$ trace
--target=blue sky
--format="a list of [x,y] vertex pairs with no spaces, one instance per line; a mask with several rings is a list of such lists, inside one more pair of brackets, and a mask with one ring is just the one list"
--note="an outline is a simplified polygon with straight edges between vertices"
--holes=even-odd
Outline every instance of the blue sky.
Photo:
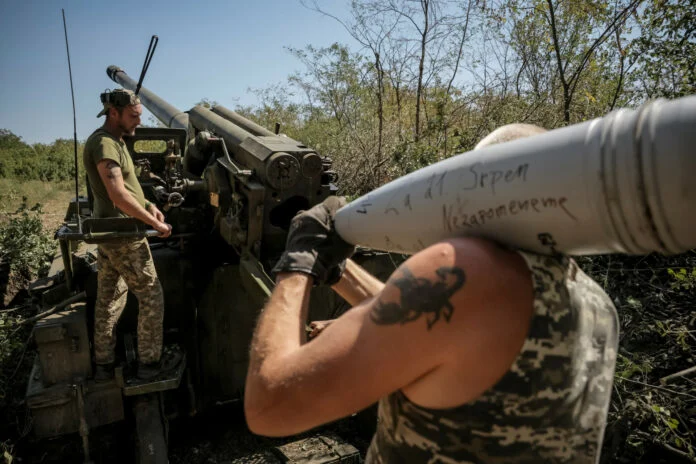
[[[138,79],[151,36],[158,35],[159,42],[143,85],[182,110],[187,110],[204,97],[231,108],[238,104],[254,104],[257,100],[248,88],[264,88],[284,80],[291,72],[303,69],[301,64],[284,47],[327,46],[335,42],[347,44],[356,50],[355,43],[337,22],[305,8],[296,0],[236,0],[211,2],[173,1],[66,1],[0,0],[0,128],[9,129],[29,143],[49,143],[58,138],[72,138],[73,128],[72,105],[61,10],[65,8],[75,93],[78,139],[83,140],[104,120],[95,118],[100,109],[99,92],[118,86],[106,76],[106,68],[113,64],[125,70],[134,80]],[[322,0],[323,7],[344,18],[349,0]]]

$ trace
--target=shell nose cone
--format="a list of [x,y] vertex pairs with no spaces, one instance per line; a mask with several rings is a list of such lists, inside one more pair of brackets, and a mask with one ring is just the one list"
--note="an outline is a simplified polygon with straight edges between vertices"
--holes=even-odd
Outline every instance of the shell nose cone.
[[356,244],[352,240],[350,230],[350,217],[352,213],[352,208],[351,204],[348,204],[339,209],[336,213],[334,217],[334,225],[336,230],[341,237],[348,242],[352,244]]

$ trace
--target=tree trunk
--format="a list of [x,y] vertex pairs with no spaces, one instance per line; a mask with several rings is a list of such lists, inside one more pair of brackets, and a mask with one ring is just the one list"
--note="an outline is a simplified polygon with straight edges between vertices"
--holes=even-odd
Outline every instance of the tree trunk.
[[428,28],[429,26],[429,17],[428,12],[430,0],[421,0],[421,6],[423,10],[425,23],[423,31],[421,35],[421,53],[419,63],[418,82],[416,96],[415,121],[415,134],[414,138],[417,143],[420,136],[420,112],[423,76],[424,68],[424,63],[426,48],[427,36],[429,32]]
[[375,171],[376,181],[376,187],[382,184],[381,174],[382,156],[383,134],[383,124],[384,120],[383,109],[383,96],[384,92],[383,81],[383,73],[379,53],[375,52],[375,64],[377,75],[377,79],[378,87],[377,91],[378,107],[378,137],[377,160],[376,166],[378,166],[376,173]]
[[566,79],[563,65],[561,55],[560,45],[558,39],[558,35],[556,27],[554,7],[552,0],[546,0],[549,8],[549,24],[551,28],[554,49],[556,54],[559,77],[563,88],[564,119],[567,126],[570,122],[570,106],[572,97],[570,91],[570,84]]

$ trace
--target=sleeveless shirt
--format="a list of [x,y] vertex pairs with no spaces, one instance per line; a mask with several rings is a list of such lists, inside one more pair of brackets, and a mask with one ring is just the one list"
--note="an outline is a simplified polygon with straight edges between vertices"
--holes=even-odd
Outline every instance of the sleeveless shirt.
[[450,409],[431,409],[414,404],[399,390],[379,401],[377,430],[368,450],[366,463],[484,463],[497,464],[568,463],[598,463],[612,388],[618,340],[618,320],[615,307],[601,287],[580,270],[574,260],[566,257],[553,257],[520,252],[531,272],[534,289],[534,311],[527,337],[515,361],[499,381],[474,401]]

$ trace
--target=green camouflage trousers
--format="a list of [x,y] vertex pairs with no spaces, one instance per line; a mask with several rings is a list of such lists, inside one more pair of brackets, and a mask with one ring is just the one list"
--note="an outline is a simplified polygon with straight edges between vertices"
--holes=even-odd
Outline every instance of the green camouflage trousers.
[[132,291],[138,299],[139,305],[137,334],[138,338],[138,355],[141,363],[151,363],[159,361],[162,348],[162,336],[164,305],[162,288],[156,272],[151,253],[146,239],[134,241],[125,241],[98,245],[98,289],[95,307],[95,332],[94,337],[95,359],[98,364],[113,363],[116,340],[115,328],[126,304],[128,290]]

